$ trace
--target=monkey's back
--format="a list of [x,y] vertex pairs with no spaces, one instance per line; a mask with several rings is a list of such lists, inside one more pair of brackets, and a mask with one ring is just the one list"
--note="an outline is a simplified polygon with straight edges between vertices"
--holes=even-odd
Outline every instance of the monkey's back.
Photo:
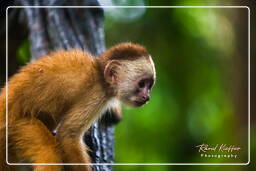
[[[84,94],[88,91],[93,84],[99,73],[97,73],[97,64],[90,54],[79,50],[71,50],[67,51],[57,51],[36,61],[30,63],[24,67],[16,74],[11,78],[8,84],[8,114],[10,121],[14,120],[20,117],[29,116],[36,116],[42,113],[48,114],[54,117],[58,117],[59,114],[64,112]],[[5,101],[5,89],[2,89],[0,107],[4,109]],[[2,117],[5,110],[1,110],[1,119]]]

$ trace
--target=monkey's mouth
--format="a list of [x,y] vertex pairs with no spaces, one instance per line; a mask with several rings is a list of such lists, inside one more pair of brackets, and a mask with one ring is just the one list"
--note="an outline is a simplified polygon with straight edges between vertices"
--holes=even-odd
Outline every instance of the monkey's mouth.
[[147,101],[134,101],[135,106],[139,107],[144,105],[144,103],[145,105]]

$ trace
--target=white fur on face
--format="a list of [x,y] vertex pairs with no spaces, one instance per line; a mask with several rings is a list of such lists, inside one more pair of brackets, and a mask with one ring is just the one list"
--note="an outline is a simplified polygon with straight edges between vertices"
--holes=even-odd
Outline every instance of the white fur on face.
[[151,56],[149,60],[145,57],[141,57],[136,60],[132,61],[127,62],[129,61],[120,62],[123,63],[124,63],[125,68],[125,72],[129,72],[129,74],[128,74],[131,80],[132,79],[137,78],[141,76],[153,76],[154,79],[155,77],[155,67],[153,62],[151,58]]
[[149,59],[152,66],[153,73],[153,77],[155,81],[156,77],[155,65],[152,59],[151,55],[150,54]]

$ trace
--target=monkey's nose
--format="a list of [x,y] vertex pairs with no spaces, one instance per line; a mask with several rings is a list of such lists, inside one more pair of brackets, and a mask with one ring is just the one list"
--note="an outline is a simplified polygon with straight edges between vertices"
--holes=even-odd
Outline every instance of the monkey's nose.
[[150,100],[150,97],[147,95],[143,96],[142,95],[142,99],[146,102]]

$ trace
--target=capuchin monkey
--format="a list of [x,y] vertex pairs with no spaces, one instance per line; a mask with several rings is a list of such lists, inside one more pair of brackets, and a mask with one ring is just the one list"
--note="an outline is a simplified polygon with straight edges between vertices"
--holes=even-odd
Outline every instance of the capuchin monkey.
[[[94,57],[89,53],[78,49],[56,51],[38,60],[33,61],[24,67],[10,79],[5,88],[3,88],[0,97],[0,171],[15,170],[14,166],[10,166],[6,162],[13,163],[18,162],[27,163],[51,163],[54,165],[32,165],[34,171],[61,171],[63,166],[53,164],[60,163],[74,163],[87,164],[91,162],[87,147],[82,140],[85,133],[91,126],[107,109],[118,108],[119,102],[132,107],[140,107],[149,101],[151,88],[154,84],[156,77],[155,68],[151,57],[143,46],[131,43],[121,43],[105,51],[98,58]],[[91,165],[69,165],[64,167],[68,171],[92,171]],[[8,135],[6,136],[6,111],[7,109],[8,123]],[[6,137],[8,138],[8,161],[6,158]],[[56,129],[56,135],[51,134]]]

